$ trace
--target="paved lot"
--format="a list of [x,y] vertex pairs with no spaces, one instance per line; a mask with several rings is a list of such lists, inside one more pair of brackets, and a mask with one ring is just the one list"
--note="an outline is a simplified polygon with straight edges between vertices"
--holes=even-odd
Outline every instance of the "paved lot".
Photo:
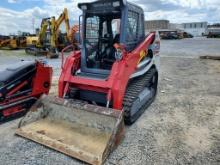
[[220,55],[220,46],[219,48],[220,39],[209,39],[202,37],[204,38],[197,38],[178,40],[162,40],[161,45],[161,56],[166,57],[175,57],[192,58],[196,58],[202,55],[210,55],[214,56],[216,55]]
[[[122,143],[110,156],[106,162],[105,165],[120,164],[126,164],[130,165],[137,164],[170,164],[197,164],[206,165],[210,164],[215,165],[220,164],[220,88],[219,84],[220,80],[220,61],[206,60],[201,60],[197,58],[200,55],[220,55],[220,40],[209,40],[201,38],[181,40],[162,41],[161,60],[161,68],[159,88],[157,99],[135,124],[126,128],[126,133],[125,138]],[[81,162],[20,137],[14,136],[14,132],[17,126],[18,120],[0,125],[0,165],[10,164],[15,165],[25,164],[36,165],[43,165],[47,164],[51,165],[68,164],[74,165],[83,163]],[[10,63],[25,55],[15,56],[10,55],[4,56],[1,51],[0,58],[0,65]],[[49,64],[59,63],[59,60],[50,60]],[[56,88],[56,84],[52,87]],[[11,58],[11,61],[6,60]]]

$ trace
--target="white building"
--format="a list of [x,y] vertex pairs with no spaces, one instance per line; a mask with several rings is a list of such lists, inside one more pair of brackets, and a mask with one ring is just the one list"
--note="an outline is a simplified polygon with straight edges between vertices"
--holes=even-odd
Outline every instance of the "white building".
[[169,25],[169,29],[173,30],[177,30],[182,31],[184,30],[183,25],[183,24],[174,23],[170,23]]
[[169,29],[169,21],[167,20],[147,20],[149,21],[145,21],[145,31],[146,33],[157,30],[160,31],[160,30]]
[[185,32],[189,33],[196,37],[203,36],[205,33],[206,35],[207,29],[207,24],[209,23],[205,22],[193,22],[191,23],[184,23],[182,24]]

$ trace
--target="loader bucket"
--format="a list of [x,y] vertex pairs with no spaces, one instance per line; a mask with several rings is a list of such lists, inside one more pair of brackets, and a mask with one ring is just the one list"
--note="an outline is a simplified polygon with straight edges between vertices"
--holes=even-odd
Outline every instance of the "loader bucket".
[[26,115],[19,124],[16,134],[39,143],[68,155],[76,158],[91,164],[103,164],[103,163],[109,154],[120,142],[124,135],[124,131],[123,112],[116,110],[88,104],[85,102],[73,100],[66,100],[59,98],[50,97],[44,95],[34,104]]

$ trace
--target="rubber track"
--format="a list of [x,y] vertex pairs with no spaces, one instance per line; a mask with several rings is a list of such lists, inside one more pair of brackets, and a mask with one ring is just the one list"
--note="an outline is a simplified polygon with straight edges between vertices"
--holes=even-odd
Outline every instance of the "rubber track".
[[130,81],[126,92],[123,101],[124,110],[125,114],[125,119],[127,115],[127,117],[129,117],[131,106],[132,108],[133,103],[138,97],[139,93],[142,92],[143,88],[147,86],[150,86],[150,81],[153,75],[155,74],[156,70],[153,68],[149,70],[144,76],[133,79]]

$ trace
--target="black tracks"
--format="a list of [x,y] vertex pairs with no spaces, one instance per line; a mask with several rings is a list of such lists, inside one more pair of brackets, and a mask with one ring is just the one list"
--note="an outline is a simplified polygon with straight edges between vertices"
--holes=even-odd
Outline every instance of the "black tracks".
[[157,81],[156,79],[156,84],[152,84],[151,81],[153,77],[157,72],[155,68],[152,68],[144,75],[140,77],[135,78],[131,80],[130,81],[126,92],[124,98],[123,103],[125,115],[125,123],[129,125],[130,125],[138,119],[138,118],[144,111],[152,102],[154,100],[156,93],[156,89],[155,90],[152,98],[148,101],[146,103],[141,109],[137,111],[137,113],[132,116],[130,114],[131,108],[135,100],[137,100],[140,93],[145,87],[149,87],[150,89],[153,85],[156,88],[157,88]]

